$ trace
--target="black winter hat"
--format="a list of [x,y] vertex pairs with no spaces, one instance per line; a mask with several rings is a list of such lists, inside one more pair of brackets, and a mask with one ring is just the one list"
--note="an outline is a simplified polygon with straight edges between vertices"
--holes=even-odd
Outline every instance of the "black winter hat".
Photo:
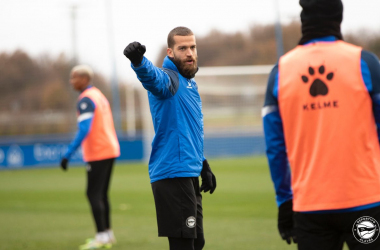
[[342,21],[343,17],[343,5],[341,0],[300,0],[299,3],[302,8],[301,16],[302,28],[302,34],[303,36],[299,43],[302,44],[306,43],[309,40],[320,37],[333,35],[334,36],[341,40],[343,39],[340,29],[340,25]]

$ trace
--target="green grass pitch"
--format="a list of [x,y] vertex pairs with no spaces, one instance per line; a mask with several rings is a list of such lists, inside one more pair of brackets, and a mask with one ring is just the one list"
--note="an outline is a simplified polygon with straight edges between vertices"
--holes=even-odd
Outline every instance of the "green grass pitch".
[[[87,238],[95,236],[94,225],[85,195],[86,180],[84,167],[72,167],[66,172],[60,171],[57,164],[57,168],[43,168],[0,172],[0,250],[59,250],[76,249]],[[284,249],[289,250],[296,249],[295,245],[288,245],[280,239],[276,226],[277,207],[275,203],[274,192],[265,157],[251,157],[247,158],[211,159],[209,162],[217,178],[217,188],[214,194],[203,194],[204,226],[206,242],[205,250],[247,250],[254,249],[259,250]],[[157,233],[154,202],[148,175],[147,164],[135,163],[116,163],[111,184],[110,195],[112,210],[112,224],[118,243],[111,249],[146,250],[153,250],[168,249],[168,239],[157,237]]]

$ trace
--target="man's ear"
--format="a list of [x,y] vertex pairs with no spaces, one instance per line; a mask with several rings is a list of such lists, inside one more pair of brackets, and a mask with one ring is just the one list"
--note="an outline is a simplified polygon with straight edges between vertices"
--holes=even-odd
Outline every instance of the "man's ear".
[[167,55],[172,58],[174,57],[174,53],[172,48],[167,48]]

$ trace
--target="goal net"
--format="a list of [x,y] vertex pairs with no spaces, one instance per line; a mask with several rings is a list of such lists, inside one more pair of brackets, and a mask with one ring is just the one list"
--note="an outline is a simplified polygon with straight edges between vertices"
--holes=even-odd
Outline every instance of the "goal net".
[[196,78],[203,105],[205,142],[205,156],[236,156],[258,154],[264,153],[265,148],[263,136],[261,117],[261,111],[264,101],[267,82],[272,65],[264,65],[260,66],[240,66],[218,67],[208,67],[200,68]]

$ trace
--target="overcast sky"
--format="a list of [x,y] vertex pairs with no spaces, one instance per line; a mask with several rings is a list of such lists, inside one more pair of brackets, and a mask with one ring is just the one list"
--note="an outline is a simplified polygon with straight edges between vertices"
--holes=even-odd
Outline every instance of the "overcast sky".
[[[70,57],[73,53],[73,41],[71,17],[71,10],[73,5],[77,5],[76,38],[76,48],[80,62],[88,64],[107,76],[112,72],[112,58],[114,56],[117,67],[117,73],[120,79],[129,79],[134,76],[130,69],[129,62],[122,54],[124,48],[129,42],[138,41],[147,46],[146,56],[154,62],[156,61],[159,51],[166,43],[167,35],[171,29],[177,26],[186,26],[192,29],[196,36],[203,36],[211,30],[216,29],[227,32],[246,31],[254,24],[266,24],[273,23],[276,17],[275,2],[279,2],[280,16],[281,22],[285,24],[293,20],[298,20],[301,9],[297,0],[194,0],[190,1],[174,0],[0,0],[0,52],[6,51],[10,52],[20,48],[35,56],[44,53],[55,55],[64,52]],[[380,0],[343,0],[344,6],[344,18],[342,26],[343,32],[354,31],[362,28],[378,32],[380,31]],[[107,8],[111,14],[112,36],[106,18]],[[110,41],[114,48],[109,47]]]

